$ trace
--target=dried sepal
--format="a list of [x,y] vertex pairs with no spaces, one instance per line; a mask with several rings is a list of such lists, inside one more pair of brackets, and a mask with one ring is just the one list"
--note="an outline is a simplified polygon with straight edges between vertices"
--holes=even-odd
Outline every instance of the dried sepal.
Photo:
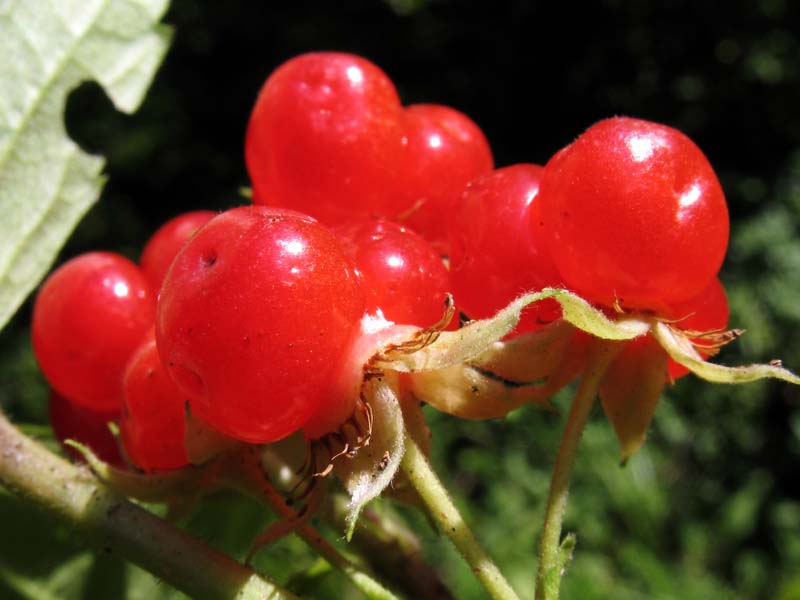
[[410,379],[410,390],[414,397],[431,405],[442,412],[467,419],[487,419],[503,417],[512,410],[524,404],[532,402],[543,403],[538,394],[535,386],[519,384],[493,376],[487,371],[482,371],[468,364],[461,364],[439,370],[416,373]]
[[652,328],[652,335],[674,361],[686,367],[696,375],[710,382],[735,384],[750,382],[765,378],[775,378],[795,384],[800,384],[800,377],[781,366],[779,361],[773,361],[768,364],[759,364],[736,367],[729,367],[707,362],[699,354],[691,341],[685,334],[666,323],[656,322]]
[[641,448],[644,442],[663,388],[667,380],[667,355],[651,337],[626,343],[609,366],[599,386],[599,393],[605,413],[612,424],[619,440],[621,451],[621,459],[624,463]]
[[396,375],[390,373],[383,376],[372,376],[365,381],[362,389],[365,399],[371,405],[373,417],[372,433],[369,445],[363,447],[352,457],[347,460],[339,461],[335,464],[335,471],[350,495],[346,520],[346,538],[351,538],[359,515],[364,506],[379,495],[391,482],[399,468],[404,450],[405,428],[397,391],[398,387]]
[[569,355],[573,354],[584,336],[571,324],[563,320],[558,320],[538,330],[525,333],[507,340],[495,342],[485,351],[470,361],[472,366],[489,371],[499,377],[521,383],[532,383],[541,382],[546,378],[563,362],[569,359]]

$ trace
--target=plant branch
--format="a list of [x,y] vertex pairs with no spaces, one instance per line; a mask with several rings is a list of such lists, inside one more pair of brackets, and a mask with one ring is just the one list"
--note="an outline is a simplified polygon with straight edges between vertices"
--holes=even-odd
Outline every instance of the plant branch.
[[405,453],[402,460],[401,467],[425,503],[433,519],[450,539],[470,566],[480,582],[494,600],[518,600],[517,596],[491,559],[483,549],[467,525],[444,487],[433,470],[424,454],[410,436],[406,435],[405,446]]
[[34,503],[46,512],[68,523],[104,550],[117,553],[195,598],[213,600],[291,600],[297,597],[233,560],[118,495],[101,483],[86,470],[54,455],[39,444],[24,435],[0,411],[0,484],[19,496]]
[[620,343],[594,338],[589,353],[588,364],[570,409],[552,475],[540,543],[538,571],[536,581],[536,600],[557,600],[561,577],[571,556],[575,541],[574,536],[569,536],[561,543],[562,525],[567,503],[569,483],[579,443],[596,396],[598,387],[607,368],[620,348]]

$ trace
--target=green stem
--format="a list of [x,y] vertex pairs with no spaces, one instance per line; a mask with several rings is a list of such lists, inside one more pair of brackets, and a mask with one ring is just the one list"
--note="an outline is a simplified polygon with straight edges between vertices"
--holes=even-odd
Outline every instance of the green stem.
[[[225,479],[228,484],[265,502],[279,515],[285,518],[294,516],[294,509],[287,504],[286,497],[270,484],[266,479],[253,449],[248,448],[233,457],[230,471]],[[360,569],[344,556],[332,545],[309,523],[300,523],[295,531],[309,546],[334,567],[338,569],[361,591],[371,600],[398,600],[397,596],[369,574]]]
[[518,597],[491,559],[482,548],[464,520],[430,465],[426,457],[411,437],[406,434],[405,445],[405,452],[401,463],[401,467],[425,503],[432,517],[443,531],[450,539],[472,569],[481,583],[494,600],[518,600]]
[[0,484],[22,498],[34,503],[48,513],[68,523],[107,552],[116,552],[194,598],[214,600],[291,600],[297,597],[233,560],[118,495],[102,484],[85,469],[74,465],[54,455],[37,443],[24,435],[0,412]]
[[[379,512],[366,506],[358,520],[351,543],[358,549],[359,553],[375,571],[408,597],[420,600],[453,600],[453,596],[445,586],[440,576],[424,559],[420,542],[416,535],[398,518],[385,507]],[[342,531],[346,526],[348,499],[342,494],[335,494],[327,505],[328,511],[326,515],[333,525]]]
[[607,368],[619,349],[620,344],[599,339],[595,339],[589,353],[588,364],[572,404],[562,438],[552,475],[540,543],[538,571],[536,581],[536,600],[558,600],[560,580],[571,555],[574,544],[574,536],[568,536],[562,546],[561,539],[562,525],[567,504],[569,483],[579,443],[597,393],[598,387]]

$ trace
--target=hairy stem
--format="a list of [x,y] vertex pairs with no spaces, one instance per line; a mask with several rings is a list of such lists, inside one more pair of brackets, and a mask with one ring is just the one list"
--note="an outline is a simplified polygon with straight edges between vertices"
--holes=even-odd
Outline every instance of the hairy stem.
[[51,515],[68,523],[106,552],[114,552],[147,570],[194,598],[214,600],[289,600],[297,597],[230,558],[116,494],[102,484],[85,469],[74,465],[54,455],[39,444],[24,435],[0,411],[0,484],[25,500],[32,502]]
[[540,542],[538,571],[536,581],[536,600],[556,600],[559,595],[560,580],[572,553],[575,538],[571,536],[561,543],[562,525],[567,504],[569,483],[579,443],[596,396],[598,387],[607,368],[621,346],[617,343],[599,339],[595,339],[590,350],[587,367],[571,406],[552,474],[543,527]]
[[494,600],[518,600],[517,596],[497,567],[483,549],[467,525],[423,453],[411,437],[407,435],[405,442],[405,453],[402,460],[401,467],[425,503],[433,519],[450,539],[472,569],[481,583]]

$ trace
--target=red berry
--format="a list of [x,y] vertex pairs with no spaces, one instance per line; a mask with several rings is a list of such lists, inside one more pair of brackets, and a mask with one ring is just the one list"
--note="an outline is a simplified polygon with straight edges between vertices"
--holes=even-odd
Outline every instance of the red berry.
[[133,356],[127,367],[123,382],[124,392],[123,413],[120,425],[121,438],[127,455],[135,465],[146,471],[165,470],[181,467],[189,463],[185,442],[185,412],[188,399],[171,380],[162,364],[157,350],[154,332],[151,330]]
[[373,314],[379,309],[386,320],[396,323],[426,327],[437,323],[443,315],[447,293],[451,291],[450,276],[440,256],[426,241],[409,229],[388,221],[367,221],[338,228],[334,230],[344,241],[364,282],[367,298],[366,311]]
[[176,384],[189,396],[194,413],[227,435],[250,443],[273,442],[292,433],[328,400],[328,388],[358,330],[365,303],[362,284],[336,236],[311,218],[288,210],[252,206],[230,210],[212,219],[190,240],[176,258],[164,282],[160,295],[156,335],[162,360]]
[[377,66],[360,57],[344,53],[321,52],[300,55],[284,63],[268,78],[257,99],[247,130],[245,154],[256,203],[290,208],[309,214],[328,225],[359,218],[394,215],[403,210],[394,191],[399,185],[405,150],[400,99],[392,82]]
[[[699,295],[687,301],[672,306],[663,315],[668,319],[674,320],[674,326],[685,331],[694,332],[710,332],[723,330],[728,326],[729,312],[729,307],[725,290],[719,279],[714,278],[711,284],[704,289]],[[670,359],[668,363],[668,370],[673,381],[689,373],[687,369]],[[702,348],[698,348],[699,353],[705,357],[709,357],[709,352],[704,352]],[[702,345],[705,341],[695,338],[695,342]]]
[[629,118],[612,118],[600,122],[591,127],[572,144],[555,155],[546,165],[540,189],[541,219],[532,222],[533,229],[545,237],[558,270],[567,286],[591,301],[608,306],[618,302],[622,307],[660,311],[670,304],[689,299],[702,291],[718,272],[726,250],[729,228],[727,209],[722,189],[712,168],[699,148],[681,132],[660,124]]
[[168,221],[157,230],[149,240],[145,246],[140,259],[141,269],[154,290],[159,290],[167,271],[173,260],[183,246],[200,227],[217,214],[212,211],[193,211],[178,216]]
[[[471,319],[489,318],[522,293],[561,283],[547,249],[529,228],[530,214],[539,203],[538,194],[542,167],[530,164],[519,164],[497,170],[477,178],[470,184],[454,206],[451,214],[450,229],[451,250],[450,267],[456,303]],[[523,313],[522,319],[515,331],[519,333],[537,328],[561,316],[556,301],[548,300],[528,307]]]
[[108,252],[92,252],[72,259],[60,267],[45,281],[35,301],[32,326],[32,338],[35,355],[45,377],[53,388],[76,403],[91,409],[102,411],[119,411],[121,404],[123,371],[131,355],[154,320],[155,308],[154,296],[149,285],[138,267],[126,258]]
[[451,206],[471,180],[493,169],[493,158],[489,144],[479,127],[467,115],[446,106],[428,104],[410,105],[405,108],[405,130],[408,141],[407,166],[400,192],[405,199],[402,204],[410,211],[401,221],[423,237],[443,255],[449,254],[449,239],[445,223]]
[[[121,456],[117,442],[110,430],[108,424],[119,420],[119,411],[100,412],[91,410],[76,404],[54,391],[51,391],[49,402],[49,413],[50,421],[55,437],[62,443],[69,439],[74,440],[88,447],[101,460],[118,467],[124,467],[125,463]],[[66,453],[78,460],[83,460],[83,456],[73,447],[64,446]]]

